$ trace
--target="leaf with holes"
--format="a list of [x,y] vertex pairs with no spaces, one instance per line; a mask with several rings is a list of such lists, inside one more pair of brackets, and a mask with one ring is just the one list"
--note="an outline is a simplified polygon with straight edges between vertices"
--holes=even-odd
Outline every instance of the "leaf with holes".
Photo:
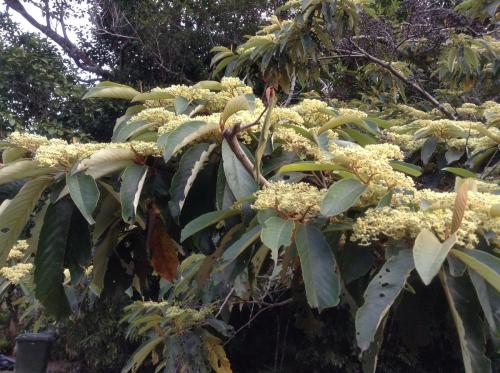
[[327,308],[336,306],[340,300],[340,293],[341,289],[339,277],[337,273],[337,266],[334,254],[322,233],[319,229],[312,225],[308,224],[300,224],[296,232],[295,243],[299,254],[302,272],[308,303],[312,308],[318,308],[319,312]]
[[204,143],[195,145],[186,151],[181,158],[178,168],[172,179],[170,190],[170,196],[169,207],[173,218],[178,218],[181,212],[188,194],[198,174],[203,168],[205,164],[209,159],[210,155],[217,146],[216,144],[210,144],[212,145]]
[[371,281],[365,291],[363,304],[356,313],[355,322],[357,344],[360,348],[362,352],[366,351],[374,340],[378,329],[393,303],[403,288],[410,273],[414,268],[414,264],[411,250],[404,249],[394,256],[387,260],[380,270]]
[[147,175],[148,167],[134,164],[125,169],[121,177],[120,200],[122,207],[122,217],[124,221],[130,224],[134,223],[136,219],[136,214],[143,186]]
[[491,362],[485,355],[485,338],[484,334],[483,323],[479,316],[480,310],[475,297],[473,286],[466,276],[458,277],[451,276],[447,271],[443,270],[440,274],[440,276],[443,287],[455,325],[459,339],[465,371],[467,373],[474,373],[479,372],[483,373],[491,372]]

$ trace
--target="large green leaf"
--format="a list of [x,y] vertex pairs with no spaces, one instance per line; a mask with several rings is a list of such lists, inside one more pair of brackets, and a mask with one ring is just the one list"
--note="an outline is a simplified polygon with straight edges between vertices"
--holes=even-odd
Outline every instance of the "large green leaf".
[[475,179],[477,175],[474,173],[466,169],[455,167],[446,167],[441,170],[446,171],[452,173],[460,177],[465,178],[471,178]]
[[5,200],[0,207],[0,268],[4,266],[11,248],[16,243],[32,212],[43,192],[54,180],[50,177],[39,177],[26,183],[12,200]]
[[261,129],[260,133],[259,140],[255,154],[255,166],[254,164],[255,172],[255,178],[258,182],[261,172],[261,162],[268,142],[271,124],[271,119],[272,111],[277,101],[276,95],[273,95],[268,105],[264,123]]
[[265,220],[263,228],[261,232],[261,240],[271,251],[271,256],[276,264],[278,260],[278,252],[281,246],[287,247],[291,245],[292,241],[292,236],[294,225],[293,221],[289,220],[285,220],[277,216],[273,216]]
[[90,285],[91,290],[99,295],[102,291],[104,287],[104,281],[109,259],[118,242],[118,236],[120,232],[120,221],[116,221],[113,225],[111,225],[104,235],[100,239],[94,249],[95,253],[93,259],[93,264],[92,281]]
[[434,153],[437,147],[439,140],[439,139],[435,137],[431,137],[426,140],[421,149],[421,159],[423,164],[426,165],[429,161]]
[[295,241],[299,255],[308,303],[313,308],[317,308],[320,312],[325,309],[336,306],[339,302],[341,289],[335,257],[332,250],[320,230],[314,226],[309,224],[300,224],[296,232]]
[[36,162],[32,160],[18,160],[20,161],[13,162],[0,168],[0,185],[23,179],[50,174],[58,171],[55,167],[47,167],[41,166]]
[[22,148],[16,147],[7,147],[2,153],[2,162],[5,164],[9,164],[18,160],[25,156],[26,152],[27,151]]
[[500,259],[497,257],[481,250],[462,250],[452,249],[451,253],[466,264],[475,271],[489,283],[498,291],[500,292]]
[[164,149],[164,156],[165,162],[168,162],[172,156],[185,146],[197,139],[209,133],[218,129],[218,123],[207,123],[203,121],[190,121],[180,125],[179,127],[168,133],[161,136],[158,140],[158,146]]
[[76,205],[89,224],[95,224],[92,214],[97,205],[99,199],[100,193],[95,180],[90,176],[82,172],[73,173],[69,172],[66,177],[66,181],[70,195]]
[[365,190],[366,190],[367,186],[360,182],[354,179],[343,179],[331,185],[321,204],[321,214],[325,216],[335,216],[347,210],[354,205]]
[[416,269],[425,285],[429,285],[434,277],[437,275],[450,250],[457,241],[456,233],[454,233],[445,241],[441,243],[432,232],[427,229],[423,229],[416,237],[413,249],[413,256]]
[[224,140],[222,144],[222,155],[224,171],[229,187],[237,199],[243,199],[248,197],[254,193],[258,188],[253,176],[248,172],[239,160],[235,156],[226,140]]
[[491,362],[485,355],[485,339],[483,325],[479,316],[479,308],[476,301],[473,287],[467,276],[457,277],[452,276],[444,269],[440,272],[440,276],[444,291],[446,295],[459,339],[465,371],[467,373],[486,373],[491,372]]
[[228,101],[221,115],[220,120],[224,124],[228,118],[234,114],[240,111],[244,110],[248,110],[253,111],[255,108],[255,96],[252,94],[239,95],[241,96],[234,97]]
[[127,141],[131,137],[138,135],[146,131],[150,128],[155,127],[156,123],[143,120],[137,120],[135,121],[127,122],[117,128],[117,129],[113,134],[112,138],[112,142],[119,143]]
[[35,293],[37,298],[44,306],[48,313],[59,319],[70,315],[71,311],[62,283],[64,279],[64,266],[70,228],[70,224],[74,208],[72,203],[69,199],[65,198],[49,206],[45,215],[44,221],[39,238],[39,243],[35,259],[35,267],[34,280],[36,288]]
[[362,352],[366,351],[374,340],[378,329],[382,321],[389,311],[391,306],[403,288],[410,273],[413,270],[414,266],[411,250],[405,249],[388,259],[377,274],[373,277],[366,290],[364,296],[364,304],[357,310],[355,322],[357,343]]
[[137,95],[133,97],[132,102],[143,102],[149,100],[160,100],[173,99],[174,97],[171,93],[159,91],[155,91],[153,92],[146,92],[138,94]]
[[242,236],[227,248],[222,256],[222,265],[218,268],[222,269],[224,268],[236,259],[248,248],[260,237],[262,227],[259,224],[243,234]]
[[77,171],[81,171],[85,170],[86,173],[96,179],[123,169],[132,164],[136,156],[132,149],[122,148],[118,149],[106,148],[98,151],[88,158],[80,162]]
[[476,294],[484,314],[486,320],[490,328],[491,333],[498,338],[498,334],[500,331],[500,293],[487,283],[477,272],[470,268],[469,268],[468,272],[472,283],[475,289]]
[[78,284],[84,275],[86,267],[88,266],[91,256],[91,243],[89,226],[87,221],[77,208],[73,208],[68,235],[65,253],[65,258],[64,267],[69,269],[71,277],[71,281],[73,285]]
[[405,173],[411,176],[418,177],[422,175],[422,168],[413,164],[400,161],[391,161],[390,164],[394,170]]
[[170,190],[170,197],[169,206],[173,217],[177,218],[181,212],[188,194],[198,174],[203,168],[213,150],[216,148],[217,144],[209,144],[203,143],[195,145],[187,150],[183,155],[181,159],[177,170],[172,179]]
[[136,90],[131,87],[121,84],[106,81],[98,84],[94,87],[88,90],[82,99],[95,98],[113,98],[120,99],[131,100],[140,93]]
[[332,164],[318,162],[310,161],[305,161],[303,162],[299,162],[283,166],[279,169],[278,173],[295,172],[301,172],[322,171],[330,171],[343,170],[344,168],[340,166]]
[[239,214],[241,211],[234,209],[227,209],[225,210],[215,211],[204,214],[189,222],[184,228],[181,232],[181,237],[180,242],[184,241],[188,238],[202,230],[222,220]]
[[156,335],[148,339],[141,345],[136,349],[123,368],[122,367],[121,373],[136,372],[143,363],[146,358],[152,353],[159,344],[165,342],[165,336],[157,336]]
[[124,221],[130,224],[134,223],[136,219],[136,214],[142,189],[147,175],[148,167],[140,165],[134,164],[125,169],[121,177],[120,200],[122,207],[122,217]]

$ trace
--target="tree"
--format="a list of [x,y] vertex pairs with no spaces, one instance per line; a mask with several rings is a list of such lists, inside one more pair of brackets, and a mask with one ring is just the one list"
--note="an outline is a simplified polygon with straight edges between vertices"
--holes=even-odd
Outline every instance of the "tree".
[[[414,332],[421,325],[430,330],[446,330],[452,343],[446,349],[443,371],[460,369],[448,360],[449,353],[459,349],[465,372],[492,372],[491,350],[497,346],[498,318],[495,314],[500,292],[498,161],[500,104],[490,100],[470,102],[455,96],[455,108],[437,99],[440,86],[410,77],[412,61],[389,61],[386,52],[369,49],[358,32],[363,18],[372,15],[377,26],[382,14],[398,18],[398,14],[345,0],[332,9],[327,1],[288,2],[289,19],[273,18],[270,25],[236,49],[217,47],[213,65],[227,61],[226,72],[244,72],[262,87],[262,99],[255,97],[253,88],[234,76],[144,91],[120,83],[102,82],[87,91],[84,99],[122,99],[130,105],[114,126],[111,143],[78,144],[13,132],[1,145],[5,164],[0,170],[0,184],[28,180],[15,196],[0,207],[0,260],[9,263],[0,273],[8,287],[34,280],[36,296],[48,315],[61,320],[71,316],[77,290],[96,295],[126,294],[133,302],[124,309],[130,335],[144,342],[124,365],[123,372],[135,371],[148,361],[156,371],[231,372],[230,346],[262,316],[271,315],[280,327],[279,310],[288,309],[295,328],[322,338],[319,350],[302,341],[294,345],[294,358],[313,350],[316,355],[334,340],[348,344],[339,360],[337,354],[325,356],[320,369],[374,372],[388,341],[405,357],[395,371],[411,369],[403,344],[418,351],[421,346]],[[380,75],[377,95],[372,95],[358,78],[350,100],[323,98],[311,91],[302,98],[290,97],[290,91],[313,88],[327,77],[325,67],[316,62],[324,56],[327,28],[335,29],[351,57],[366,62],[363,73]],[[278,334],[272,353],[259,357],[250,370],[279,369],[285,348]],[[31,247],[18,263],[9,255],[34,211],[36,224],[29,238]],[[403,83],[416,91],[419,106],[404,104],[390,94]],[[437,344],[424,349],[417,364],[422,371],[437,369],[428,352],[441,346]],[[335,331],[324,331],[329,315],[336,322]],[[482,69],[474,79],[488,79],[489,69]],[[270,339],[268,329],[264,328],[259,340]],[[309,39],[311,27],[321,43]]]
[[2,37],[0,43],[0,63],[2,67],[0,74],[0,128],[4,135],[14,130],[24,130],[52,137],[63,137],[67,139],[74,137],[84,140],[94,139],[104,141],[109,138],[117,113],[122,109],[120,105],[103,102],[83,102],[81,98],[88,87],[79,83],[79,77],[73,69],[67,67],[67,63],[52,45],[33,34],[20,32],[17,25],[11,22],[6,14],[2,14]]

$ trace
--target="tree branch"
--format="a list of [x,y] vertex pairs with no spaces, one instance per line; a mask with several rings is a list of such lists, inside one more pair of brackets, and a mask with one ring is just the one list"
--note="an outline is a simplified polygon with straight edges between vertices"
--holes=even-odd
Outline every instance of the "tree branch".
[[[251,176],[255,178],[254,169],[254,165],[246,155],[240,145],[238,141],[236,135],[241,131],[241,127],[238,123],[233,127],[224,129],[223,136],[226,140],[232,151],[236,157]],[[261,175],[259,175],[259,184],[262,186],[266,186],[270,183]]]
[[357,44],[351,39],[350,41],[353,46],[362,54],[367,58],[376,64],[388,70],[395,76],[417,91],[425,98],[430,102],[439,110],[451,119],[456,120],[456,116],[447,109],[440,103],[428,92],[415,82],[411,81],[404,76],[388,62],[380,59],[372,55],[366,51]]
[[60,35],[50,27],[40,23],[30,15],[22,3],[18,0],[5,0],[6,5],[18,13],[31,24],[52,40],[59,45],[68,56],[72,58],[78,67],[79,67],[83,70],[105,77],[110,75],[109,71],[103,69],[93,61],[80,49],[66,37]]

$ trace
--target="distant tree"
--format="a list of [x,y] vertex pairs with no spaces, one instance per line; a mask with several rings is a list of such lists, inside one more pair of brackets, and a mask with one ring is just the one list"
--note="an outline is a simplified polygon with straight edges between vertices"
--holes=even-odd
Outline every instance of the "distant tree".
[[29,131],[52,137],[64,137],[68,139],[74,136],[86,140],[93,139],[102,141],[109,139],[116,115],[122,106],[108,101],[94,102],[80,100],[89,84],[82,84],[76,72],[51,43],[34,34],[21,32],[16,24],[10,21],[7,15],[3,14],[0,18],[1,29],[0,48],[0,114],[0,131],[4,134],[16,129]]

